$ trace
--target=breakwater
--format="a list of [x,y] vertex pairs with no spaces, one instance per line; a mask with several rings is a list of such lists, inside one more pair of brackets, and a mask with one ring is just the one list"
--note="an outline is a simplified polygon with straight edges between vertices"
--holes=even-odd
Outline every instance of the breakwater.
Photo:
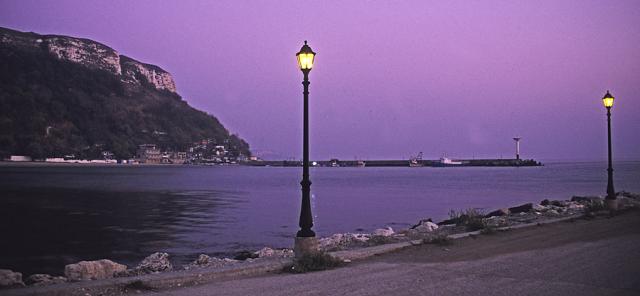
[[[417,161],[405,160],[340,160],[335,159],[329,160],[314,161],[310,162],[310,166],[323,167],[414,167],[503,167],[536,166],[542,166],[542,163],[531,159],[526,160],[518,159],[457,159],[451,160],[457,164],[444,163],[439,160],[421,160]],[[252,166],[296,167],[302,165],[302,161],[290,160],[259,160],[255,161],[246,161],[241,164]]]

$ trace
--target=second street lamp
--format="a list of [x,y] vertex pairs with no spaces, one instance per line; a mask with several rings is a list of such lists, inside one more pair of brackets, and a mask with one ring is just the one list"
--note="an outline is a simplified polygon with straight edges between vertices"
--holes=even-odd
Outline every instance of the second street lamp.
[[309,93],[309,83],[308,76],[313,66],[314,58],[316,54],[307,44],[306,40],[300,51],[296,54],[299,68],[303,73],[304,77],[302,83],[304,88],[303,95],[304,102],[303,111],[303,177],[300,183],[302,188],[302,199],[300,216],[299,221],[300,230],[297,232],[294,249],[297,256],[317,251],[317,241],[314,231],[311,229],[313,225],[313,219],[311,211],[310,192],[311,182],[309,176],[309,105],[308,101]]
[[607,110],[608,141],[608,168],[607,170],[608,174],[607,191],[607,195],[605,199],[607,206],[610,210],[617,210],[616,194],[614,189],[613,180],[612,155],[611,132],[611,109],[613,105],[615,99],[608,90],[602,99],[604,105]]

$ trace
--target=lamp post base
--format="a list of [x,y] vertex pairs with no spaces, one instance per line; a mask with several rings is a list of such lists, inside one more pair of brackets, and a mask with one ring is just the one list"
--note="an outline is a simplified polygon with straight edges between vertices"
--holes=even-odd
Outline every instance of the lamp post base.
[[605,198],[605,200],[604,200],[606,208],[611,211],[616,211],[618,208],[618,200],[616,199],[611,199]]
[[298,258],[302,257],[303,255],[317,253],[319,252],[318,241],[316,237],[295,237],[295,242],[294,249],[295,257]]

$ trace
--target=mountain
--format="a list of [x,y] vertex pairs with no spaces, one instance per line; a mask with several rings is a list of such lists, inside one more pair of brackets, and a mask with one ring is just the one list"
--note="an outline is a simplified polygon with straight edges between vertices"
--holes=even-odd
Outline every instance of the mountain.
[[184,151],[195,142],[207,139],[224,146],[233,153],[247,156],[251,154],[248,143],[231,133],[213,116],[189,106],[178,94],[172,75],[157,66],[143,63],[119,53],[106,45],[87,39],[55,35],[42,35],[0,28],[0,157],[11,155],[28,155],[36,158],[55,157],[71,154],[82,157],[96,157],[103,151],[110,151],[120,158],[132,158],[139,144],[156,144],[164,150]]

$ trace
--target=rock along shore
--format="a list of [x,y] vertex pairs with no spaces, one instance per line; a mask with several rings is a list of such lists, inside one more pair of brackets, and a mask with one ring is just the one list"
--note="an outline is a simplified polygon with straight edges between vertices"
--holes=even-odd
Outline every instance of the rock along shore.
[[[155,280],[155,286],[176,286],[198,284],[212,278],[216,278],[231,274],[240,274],[247,275],[281,270],[284,265],[292,262],[294,254],[292,249],[274,249],[266,247],[255,252],[243,251],[234,258],[215,258],[202,253],[194,262],[176,268],[171,262],[169,254],[159,252],[152,254],[144,259],[136,266],[131,268],[107,259],[91,261],[83,261],[65,266],[64,277],[45,274],[33,274],[24,279],[22,273],[0,268],[0,290],[17,295],[45,295],[58,290],[60,295],[93,295],[92,291],[102,294],[120,294],[130,290],[155,289],[144,283]],[[590,217],[610,214],[605,208],[603,198],[596,196],[574,196],[569,200],[544,200],[537,204],[530,203],[508,208],[498,209],[486,214],[476,209],[469,209],[458,212],[450,211],[450,219],[435,223],[430,219],[424,219],[407,229],[395,230],[390,227],[378,229],[371,233],[341,233],[318,239],[320,251],[327,252],[348,262],[352,259],[358,259],[421,243],[436,243],[465,236],[530,225],[550,223],[557,221],[581,217]],[[617,194],[619,209],[640,208],[640,195],[623,191]]]

